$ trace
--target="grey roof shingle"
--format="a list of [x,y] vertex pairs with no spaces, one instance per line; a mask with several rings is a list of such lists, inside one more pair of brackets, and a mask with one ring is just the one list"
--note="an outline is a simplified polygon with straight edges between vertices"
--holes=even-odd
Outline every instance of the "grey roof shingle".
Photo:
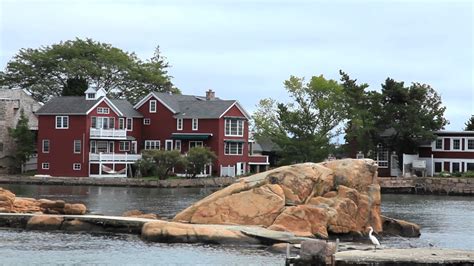
[[192,95],[181,95],[164,93],[160,93],[154,92],[154,95],[175,111],[175,118],[192,118],[209,119],[218,118],[230,107],[237,101],[234,100],[223,100],[216,98],[213,100],[206,100],[205,97],[201,97]]
[[[62,114],[67,115],[84,115],[101,99],[95,100],[87,100],[82,96],[64,96],[60,97],[54,98],[48,102],[35,113],[38,115],[47,115],[51,114],[56,115]],[[139,112],[135,110],[131,104],[128,101],[119,99],[111,99],[111,102],[123,113],[125,117],[143,117]]]
[[73,115],[86,114],[86,112],[96,104],[98,100],[86,100],[85,97],[79,96],[65,96],[59,97],[54,98],[49,101],[41,108],[35,113],[39,115],[54,114],[68,114]]
[[123,113],[125,117],[135,117],[142,118],[143,116],[142,114],[133,108],[133,105],[126,100],[120,99],[111,99],[111,102]]

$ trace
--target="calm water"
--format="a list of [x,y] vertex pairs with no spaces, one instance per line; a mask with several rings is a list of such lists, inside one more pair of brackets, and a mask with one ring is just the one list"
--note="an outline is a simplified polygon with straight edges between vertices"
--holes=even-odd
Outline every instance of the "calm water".
[[[164,244],[143,242],[137,236],[123,235],[100,235],[53,233],[7,230],[0,230],[0,264],[157,264],[254,265],[283,265],[285,256],[272,254],[262,249],[253,247],[247,248],[181,244]],[[397,237],[379,237],[383,246],[398,247],[407,247],[411,246],[426,247],[431,244],[436,247],[470,249],[474,251],[474,197],[456,197],[409,195],[383,195],[382,211],[385,215],[418,223],[422,226],[422,237],[417,239],[409,239]],[[76,186],[72,187],[58,186],[12,185],[1,185],[19,196],[39,198],[63,199],[69,202],[81,202],[86,204],[91,212],[103,214],[118,215],[127,210],[138,209],[148,213],[156,213],[163,217],[171,217],[189,205],[213,192],[212,189],[189,188],[173,189],[127,188]]]

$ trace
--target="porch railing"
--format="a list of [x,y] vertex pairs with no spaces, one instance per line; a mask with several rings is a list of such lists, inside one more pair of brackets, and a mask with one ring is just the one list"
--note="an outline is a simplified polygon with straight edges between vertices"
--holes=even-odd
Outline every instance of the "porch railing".
[[90,137],[92,138],[105,139],[126,139],[127,135],[126,130],[122,129],[110,129],[94,128],[90,128]]
[[89,160],[92,162],[133,162],[138,160],[141,159],[142,155],[140,154],[130,154],[126,153],[122,154],[116,153],[90,153],[89,156]]

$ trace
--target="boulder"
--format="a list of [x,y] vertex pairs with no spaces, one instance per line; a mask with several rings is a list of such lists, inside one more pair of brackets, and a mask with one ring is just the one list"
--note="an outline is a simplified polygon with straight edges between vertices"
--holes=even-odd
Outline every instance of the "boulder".
[[160,217],[156,214],[151,213],[147,214],[146,214],[139,210],[131,210],[123,213],[122,216],[127,217],[145,218],[148,219],[160,219]]
[[44,209],[63,209],[65,206],[65,202],[62,200],[56,200],[56,201],[45,199],[39,199],[38,202],[40,203],[40,207]]
[[12,212],[13,208],[13,204],[15,199],[15,194],[14,194],[8,190],[4,189],[0,187],[0,212]]
[[105,231],[103,227],[93,224],[86,222],[81,221],[77,219],[72,219],[74,220],[68,220],[63,222],[61,225],[60,229],[65,231],[76,232],[103,232]]
[[64,214],[73,215],[83,215],[86,213],[87,209],[85,205],[83,204],[79,204],[79,203],[77,204],[65,204],[64,209]]
[[272,230],[293,232],[296,236],[309,237],[313,237],[328,238],[327,224],[329,213],[326,208],[318,207],[310,205],[300,205],[285,208],[281,214],[277,217],[273,223],[268,229]]
[[59,230],[63,221],[64,221],[64,218],[60,216],[39,215],[35,216],[34,216],[29,219],[26,225],[26,229],[33,230]]
[[196,225],[162,221],[146,222],[142,228],[141,235],[143,239],[150,241],[159,242],[182,243],[202,243],[225,244],[257,244],[261,242],[255,238],[247,235],[238,230],[225,227],[227,226],[209,225]]
[[376,232],[382,231],[382,221],[380,217],[380,186],[376,183],[377,165],[373,160],[346,159],[319,163],[306,163],[280,167],[272,170],[239,179],[237,183],[214,193],[177,214],[172,221],[199,224],[224,224],[257,225],[280,231],[291,232],[299,236],[307,236],[325,238],[330,234],[353,233],[362,235],[366,227],[372,226]]
[[409,222],[403,220],[395,219],[381,215],[381,219],[383,227],[383,233],[385,234],[406,237],[418,237],[421,235],[420,230],[420,226],[416,224]]
[[271,225],[277,216],[279,215],[285,204],[285,197],[282,189],[279,185],[267,184],[266,185],[220,198],[206,205],[199,206],[193,214],[188,222],[202,224],[229,224],[258,225],[267,226]]

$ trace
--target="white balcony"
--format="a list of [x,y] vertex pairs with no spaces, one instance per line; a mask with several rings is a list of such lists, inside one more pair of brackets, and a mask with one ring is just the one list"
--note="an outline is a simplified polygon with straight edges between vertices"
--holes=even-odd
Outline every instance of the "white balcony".
[[90,138],[93,139],[116,139],[125,140],[127,136],[127,133],[125,129],[110,129],[94,128],[90,128]]
[[141,159],[142,155],[141,154],[115,153],[89,153],[89,161],[92,162],[113,163],[121,162],[126,163],[134,162],[140,159]]

